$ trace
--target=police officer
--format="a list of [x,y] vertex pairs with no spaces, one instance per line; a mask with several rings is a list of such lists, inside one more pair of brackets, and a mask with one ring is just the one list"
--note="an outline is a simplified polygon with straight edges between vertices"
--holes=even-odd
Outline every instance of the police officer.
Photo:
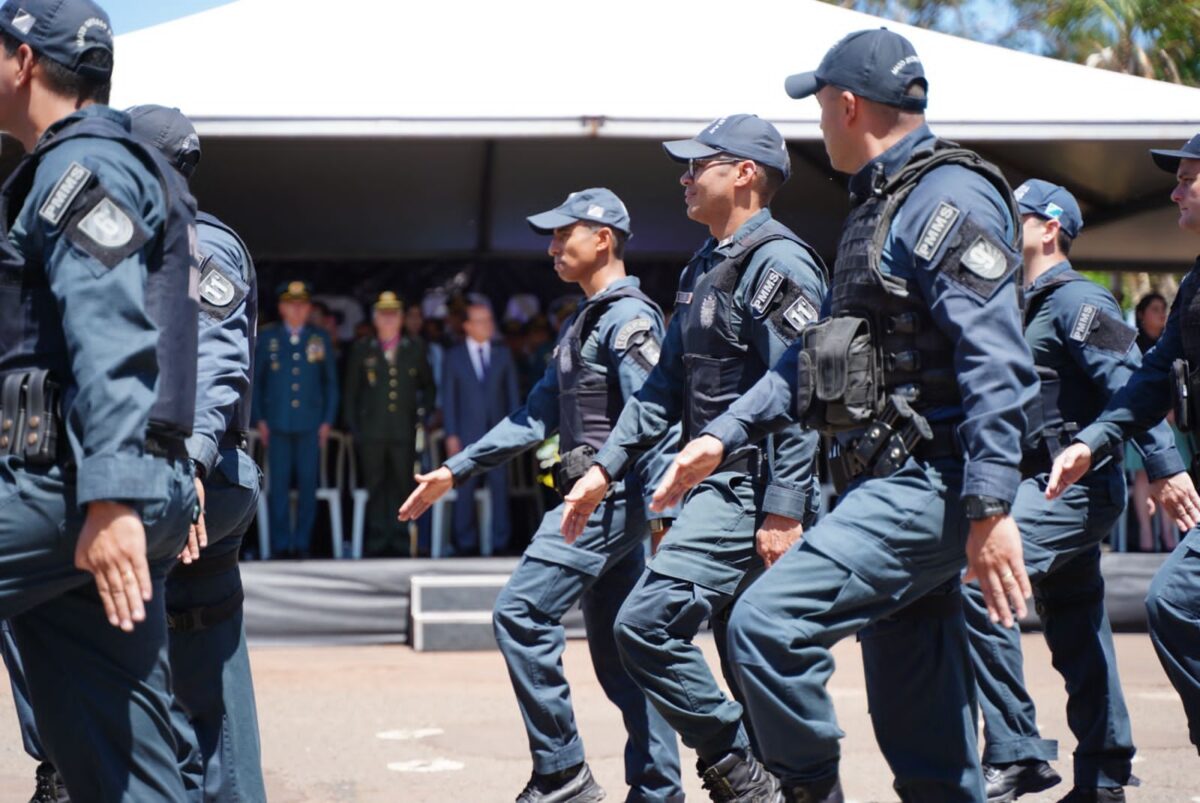
[[792,97],[818,97],[824,141],[834,169],[850,174],[852,210],[844,226],[830,294],[829,317],[806,329],[801,343],[676,458],[655,498],[666,505],[723,459],[770,431],[799,418],[832,438],[829,458],[840,503],[741,597],[729,621],[729,655],[767,768],[782,779],[786,801],[840,801],[838,730],[825,684],[834,667],[829,650],[839,640],[860,630],[870,710],[878,742],[896,777],[895,787],[904,800],[981,801],[985,795],[972,714],[974,687],[958,588],[965,550],[993,614],[1012,624],[1008,600],[1020,610],[1028,592],[1018,534],[1009,511],[1021,478],[1017,463],[1028,408],[1036,398],[1036,375],[1022,334],[1016,290],[1021,224],[1004,177],[976,155],[936,139],[924,122],[927,84],[918,54],[903,36],[883,29],[851,33],[827,53],[817,70],[787,79]]
[[[607,697],[621,709],[627,730],[626,777],[632,785],[626,801],[683,801],[675,736],[620,664],[613,638],[613,621],[618,608],[642,572],[648,494],[667,460],[661,452],[648,454],[625,483],[620,483],[570,547],[561,538],[562,505],[547,513],[519,565],[495,603],[494,620],[497,641],[506,660],[527,731],[534,767],[530,782],[517,798],[518,803],[589,803],[605,797],[586,763],[560,661],[566,640],[560,618],[581,601],[594,668]],[[555,354],[521,408],[433,472],[416,477],[421,484],[400,510],[401,518],[412,519],[422,514],[434,501],[464,479],[499,466],[558,431],[562,456],[556,468],[556,486],[562,492],[580,476],[610,431],[620,411],[658,361],[663,325],[661,310],[639,289],[639,279],[626,275],[624,253],[631,222],[625,206],[609,189],[593,188],[573,193],[557,208],[526,218],[535,232],[552,236],[549,252],[560,280],[577,283],[587,298],[562,328]]]
[[[1144,432],[1162,420],[1174,403],[1177,427],[1194,432],[1200,383],[1195,372],[1200,368],[1200,258],[1181,283],[1162,335],[1127,384],[1113,396],[1103,413],[1056,459],[1046,495],[1053,499],[1105,457],[1116,453],[1123,439]],[[1187,535],[1154,576],[1146,600],[1151,638],[1165,671],[1181,697],[1188,720],[1190,741],[1200,750],[1200,656],[1195,648],[1200,641],[1200,529],[1200,499],[1187,472],[1153,482],[1150,492]],[[1179,228],[1200,236],[1200,134],[1178,150],[1151,150],[1155,165],[1177,177],[1171,200],[1180,207]],[[1124,800],[1123,793],[1111,794],[1104,790],[1089,800]]]
[[[1067,256],[1084,223],[1077,202],[1065,188],[1034,178],[1015,190],[1023,222],[1025,332],[1041,381],[1040,434],[1027,444],[1021,467],[1024,478],[1012,509],[1023,539],[1024,557],[1055,667],[1063,674],[1068,692],[1068,722],[1079,741],[1073,758],[1075,785],[1067,800],[1093,800],[1098,787],[1113,795],[1129,781],[1134,749],[1104,602],[1104,582],[1099,570],[1100,544],[1123,513],[1127,494],[1121,460],[1112,460],[1058,500],[1048,501],[1044,494],[1053,457],[1068,445],[1070,438],[1091,421],[1142,362],[1135,331],[1123,322],[1119,305],[1106,290],[1072,270]],[[1057,742],[1039,738],[1034,704],[1024,686],[1019,630],[993,625],[977,583],[965,588],[967,620],[986,738],[983,760],[989,801],[1006,801],[1053,786],[1061,780],[1047,762],[1057,756]],[[1151,479],[1170,477],[1184,468],[1165,422],[1137,440]]]
[[112,64],[112,34],[105,11],[87,0],[20,0],[0,7],[0,127],[20,140],[28,153],[0,192],[0,254],[0,533],[0,616],[8,617],[24,666],[42,745],[76,801],[180,800],[186,795],[170,732],[164,579],[184,544],[197,501],[184,441],[192,432],[196,393],[197,304],[195,296],[195,205],[185,184],[158,152],[133,139],[128,115],[106,107]]
[[[627,406],[592,467],[568,495],[562,529],[568,541],[576,538],[611,484],[622,477],[630,458],[664,438],[671,424],[682,419],[684,436],[691,438],[759,378],[816,315],[826,292],[822,261],[798,236],[773,219],[767,205],[789,174],[789,157],[783,138],[772,124],[750,114],[718,118],[692,139],[665,143],[667,155],[688,166],[681,177],[688,217],[707,226],[711,235],[683,270],[660,364]],[[761,451],[752,447],[731,453],[718,472],[688,496],[674,525],[617,616],[616,637],[624,664],[661,713],[699,757],[698,769],[713,800],[769,800],[778,787],[752,756],[752,737],[743,725],[741,705],[723,694],[693,639],[707,618],[712,620],[726,678],[723,631],[728,610],[739,593],[800,534],[819,508],[819,488],[814,471],[816,437],[795,427]]]
[[373,319],[376,335],[355,341],[351,349],[347,367],[343,409],[346,425],[353,435],[368,496],[366,554],[373,556],[408,554],[408,542],[395,517],[396,511],[413,488],[416,430],[422,409],[432,409],[437,394],[423,342],[404,335],[402,328],[402,303],[394,292],[387,291],[380,294],[374,305]]
[[[308,557],[315,514],[320,453],[335,418],[339,398],[337,368],[330,337],[326,332],[307,323],[311,309],[311,287],[304,281],[290,281],[278,287],[280,323],[263,328],[255,349],[252,418],[267,449],[269,482],[268,499],[272,551],[279,557]],[[298,497],[294,528],[289,519],[289,491],[294,474]]]
[[[210,214],[196,215],[201,272],[196,411],[192,434],[185,443],[196,475],[195,486],[203,511],[190,530],[189,542],[167,582],[167,606],[176,735],[188,756],[183,768],[190,788],[202,789],[205,800],[265,799],[255,705],[241,613],[242,590],[237,558],[242,538],[255,515],[261,475],[245,449],[249,418],[250,366],[257,312],[256,277],[247,248],[234,232]],[[134,136],[156,148],[189,181],[200,160],[200,141],[190,121],[176,109],[144,104],[127,110]],[[38,770],[39,791],[50,801],[53,770],[41,748],[29,710],[19,657],[6,651],[26,752],[42,763]]]

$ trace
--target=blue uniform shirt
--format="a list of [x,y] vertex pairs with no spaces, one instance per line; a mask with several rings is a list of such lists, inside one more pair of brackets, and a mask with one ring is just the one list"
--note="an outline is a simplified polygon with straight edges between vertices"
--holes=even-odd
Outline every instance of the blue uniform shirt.
[[283,324],[275,324],[262,329],[257,343],[254,364],[253,421],[265,420],[270,429],[289,433],[308,432],[335,421],[339,396],[335,356],[328,334],[314,327],[304,325],[296,336],[292,336]]
[[[1132,331],[1123,322],[1120,308],[1110,293],[1093,282],[1075,279],[1055,288],[1038,308],[1026,328],[1026,336],[1037,365],[1053,368],[1060,377],[1060,406],[1066,420],[1085,425],[1091,422],[1100,408],[1125,385],[1143,361]],[[1135,447],[1142,453],[1148,476],[1153,480],[1173,475],[1185,469],[1170,429],[1164,422],[1134,438]],[[1042,288],[1059,280],[1072,267],[1065,260],[1045,272],[1026,288],[1027,297],[1033,297]],[[1096,335],[1107,331],[1128,335],[1121,343],[1105,342],[1114,339]],[[1099,326],[1098,316],[1105,316],[1105,326]]]
[[[957,432],[966,454],[962,494],[994,497],[1012,503],[1021,480],[1019,461],[1026,424],[1026,412],[1039,390],[1030,350],[1024,338],[1014,274],[996,286],[988,296],[955,280],[938,265],[961,223],[969,217],[1000,241],[1011,242],[1016,235],[1006,201],[987,179],[966,167],[951,164],[935,168],[923,177],[894,217],[882,249],[881,270],[885,274],[915,280],[938,328],[955,344],[954,365],[963,405],[933,410],[926,416],[932,421],[963,420]],[[793,417],[798,344],[761,381],[704,431],[721,439],[728,453],[787,425]],[[851,178],[850,190],[861,198],[869,195],[878,165],[886,177],[905,166],[917,150],[932,148],[936,138],[924,124],[870,162]],[[944,201],[961,211],[929,260],[913,253],[927,223]]]
[[[681,421],[686,390],[681,315],[675,315],[668,328],[659,363],[626,407],[606,445],[597,453],[595,460],[612,478],[620,477],[630,458],[630,453],[645,450],[665,436],[672,424]],[[826,293],[825,275],[805,250],[789,240],[775,240],[762,245],[749,256],[733,294],[732,331],[738,332],[765,365],[773,365],[790,345],[770,321],[752,314],[753,297],[767,270],[773,270],[790,280],[815,307],[821,305]],[[794,425],[782,429],[769,448],[770,479],[763,502],[763,511],[802,521],[817,501],[815,466],[817,436]],[[680,293],[689,293],[697,280],[721,260],[721,249],[728,247],[734,236],[721,243],[710,237],[699,252],[700,261],[692,263],[697,270],[686,270],[681,278]],[[763,209],[743,224],[735,237],[771,220],[769,209]]]
[[[251,363],[250,344],[252,335],[247,305],[252,266],[238,240],[224,229],[200,220],[197,225],[198,243],[202,258],[211,257],[212,267],[236,290],[208,298],[203,286],[201,290],[202,306],[199,321],[199,333],[196,412],[192,435],[186,442],[189,457],[201,465],[206,473],[211,472],[219,457],[219,443],[225,431],[239,427],[235,417],[239,403],[249,404]],[[227,300],[225,304],[214,303]]]
[[[145,290],[153,256],[161,244],[167,211],[161,183],[140,158],[120,142],[93,137],[68,140],[49,151],[38,166],[32,186],[10,229],[11,244],[28,259],[41,262],[62,315],[62,328],[71,362],[71,376],[60,378],[65,384],[62,408],[77,469],[77,501],[81,506],[93,500],[143,500],[163,497],[163,464],[143,452],[150,411],[156,399],[158,329],[146,313]],[[74,162],[91,171],[107,194],[133,215],[135,224],[153,233],[146,244],[110,268],[71,242],[61,227],[49,225],[39,217],[39,209]],[[42,136],[47,139],[90,116],[108,117],[128,129],[128,116],[106,106],[90,105],[53,124]]]
[[[509,415],[480,439],[446,461],[457,483],[475,474],[495,468],[514,456],[540,443],[559,428],[559,381],[557,371],[558,360],[551,359],[542,377],[531,390],[523,406]],[[609,305],[587,335],[581,349],[581,358],[597,373],[606,375],[615,370],[619,379],[623,399],[628,402],[647,380],[647,372],[634,356],[632,342],[624,349],[617,348],[618,335],[627,323],[639,319],[652,321],[651,331],[656,340],[662,340],[663,322],[658,311],[638,298],[625,297]],[[659,447],[647,453],[638,465],[637,476],[647,502],[662,474],[673,458],[678,432],[674,437],[664,438]],[[637,277],[625,277],[614,282],[593,297],[585,300],[561,329],[559,348],[567,348],[560,339],[569,332],[573,321],[590,305],[619,288],[640,286]],[[672,512],[663,512],[652,517],[672,517]]]
[[1181,317],[1200,288],[1200,259],[1195,267],[1184,277],[1168,317],[1162,336],[1143,358],[1141,367],[1136,370],[1125,385],[1113,395],[1101,416],[1090,426],[1084,429],[1076,439],[1091,448],[1094,461],[1115,451],[1125,439],[1145,431],[1162,420],[1171,409],[1173,396],[1171,367],[1174,361],[1184,357],[1181,335]]

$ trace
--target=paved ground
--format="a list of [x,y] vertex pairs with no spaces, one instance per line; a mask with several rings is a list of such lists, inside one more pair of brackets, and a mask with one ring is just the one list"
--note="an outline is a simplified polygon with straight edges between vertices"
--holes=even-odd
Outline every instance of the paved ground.
[[[418,654],[401,647],[271,649],[253,650],[269,793],[275,803],[377,802],[382,803],[499,803],[511,801],[528,777],[527,746],[499,653]],[[1200,803],[1200,759],[1187,742],[1183,713],[1144,635],[1121,635],[1117,647],[1140,752],[1134,766],[1146,785],[1129,792],[1130,803]],[[846,736],[842,772],[849,799],[856,801],[895,801],[890,775],[875,746],[867,714],[857,645],[848,641],[837,648],[838,670],[830,684]],[[624,799],[620,756],[623,738],[617,711],[605,700],[593,677],[583,641],[572,641],[565,658],[592,767],[614,802]],[[1026,636],[1027,670],[1040,710],[1044,734],[1070,742],[1063,711],[1065,696],[1039,636]],[[0,685],[0,801],[23,801],[32,787],[33,764],[22,753],[5,682]],[[685,779],[689,801],[704,800],[695,777]],[[1059,794],[1022,799],[1031,803],[1058,800]],[[1069,757],[1059,762],[1060,771],[1069,777]],[[684,767],[692,767],[695,758],[685,750]]]

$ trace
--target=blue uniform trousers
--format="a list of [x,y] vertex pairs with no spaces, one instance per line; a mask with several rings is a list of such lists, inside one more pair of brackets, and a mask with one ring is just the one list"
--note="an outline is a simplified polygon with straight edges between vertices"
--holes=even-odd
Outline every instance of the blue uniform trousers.
[[[207,802],[265,800],[257,715],[241,607],[237,607],[227,618],[201,629],[170,631],[169,651],[175,699],[172,713],[177,729],[189,749],[182,766],[189,790],[202,789],[199,799]],[[244,535],[255,516],[261,476],[252,459],[241,450],[224,450],[216,467],[205,480],[206,524],[209,542],[199,561],[189,566],[178,565],[167,580],[167,610],[174,616],[187,611],[216,607],[242,592],[241,578],[236,559]]]
[[491,541],[493,550],[498,554],[507,550],[511,534],[511,519],[509,514],[508,471],[505,466],[487,472],[481,476],[472,477],[457,486],[453,510],[453,541],[456,551],[461,554],[478,550],[480,546],[480,522],[474,498],[475,491],[482,485],[487,488],[491,501]]
[[706,479],[687,496],[677,519],[617,616],[615,634],[623,665],[686,745],[694,749],[707,764],[733,749],[748,750],[753,746],[743,720],[742,704],[722,693],[699,647],[692,642],[706,621],[711,621],[721,658],[722,669],[737,698],[737,691],[724,656],[725,626],[729,609],[743,588],[761,572],[763,564],[756,551],[755,537],[764,488],[745,475],[723,472]]
[[[314,430],[295,433],[270,430],[268,453],[269,483],[268,498],[272,552],[277,555],[289,551],[307,552],[310,548],[312,530],[316,511],[320,453],[318,431]],[[289,513],[289,493],[294,475],[298,495],[294,528],[291,523]]]
[[896,778],[894,786],[904,801],[984,801],[985,795],[975,732],[975,694],[966,631],[956,585],[963,566],[967,527],[960,503],[961,465],[953,461],[925,462],[910,458],[901,470],[886,478],[872,478],[848,489],[837,506],[746,591],[733,610],[729,626],[729,656],[754,730],[761,757],[768,769],[792,786],[838,773],[840,731],[825,685],[835,666],[829,649],[842,638],[860,631],[869,704],[877,740]]
[[[1099,569],[1099,545],[1124,511],[1125,481],[1119,469],[1090,475],[1055,501],[1045,500],[1046,474],[1023,481],[1012,511],[1022,535],[1025,562],[1054,666],[1066,681],[1068,723],[1078,742],[1074,755],[1074,782],[1079,787],[1124,787],[1129,781],[1134,750],[1130,722],[1119,680],[1111,630],[1104,604],[1104,582]],[[1036,723],[1036,710],[1024,684],[1019,627],[1007,629],[989,622],[985,601],[977,583],[965,587],[965,608],[984,723],[985,747],[982,761],[993,765],[1033,759],[1051,760],[1057,757],[1057,742],[1040,738]]]
[[13,643],[20,658],[42,752],[58,769],[76,803],[185,799],[184,786],[176,760],[177,742],[171,727],[164,580],[183,545],[196,497],[189,468],[181,461],[166,468],[156,460],[163,477],[161,498],[138,503],[146,532],[154,598],[145,605],[146,617],[129,635],[108,624],[91,575],[74,568],[74,550],[84,516],[75,503],[73,483],[65,482],[59,466],[20,468],[20,460],[0,458],[0,616],[9,618]]
[[645,521],[640,500],[629,503],[619,495],[611,497],[594,512],[582,536],[569,547],[560,536],[562,505],[548,512],[516,570],[497,599],[494,612],[495,634],[509,671],[528,736],[535,771],[542,774],[556,772],[584,761],[584,748],[576,726],[569,689],[561,662],[566,637],[560,620],[577,601],[581,603],[594,670],[607,697],[621,710],[628,737],[625,749],[626,781],[630,788],[626,801],[653,803],[682,800],[678,750],[674,734],[619,663],[612,627],[618,608],[643,570]]
[[2,620],[0,624],[0,654],[7,670],[25,752],[39,762],[46,761],[46,756],[38,735],[31,702],[25,679],[25,671],[8,620]]
[[1166,673],[1182,699],[1188,722],[1190,741],[1200,750],[1200,529],[1193,529],[1168,557],[1153,579],[1146,600],[1151,638]]

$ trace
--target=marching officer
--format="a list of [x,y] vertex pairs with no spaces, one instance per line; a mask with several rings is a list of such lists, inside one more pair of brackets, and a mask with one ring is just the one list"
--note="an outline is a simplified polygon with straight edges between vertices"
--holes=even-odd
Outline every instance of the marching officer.
[[352,345],[347,366],[343,408],[345,424],[353,436],[365,487],[368,493],[366,555],[375,556],[408,554],[408,541],[396,518],[396,512],[413,488],[416,432],[423,411],[434,407],[436,388],[425,348],[421,341],[407,336],[403,329],[402,303],[394,292],[387,291],[380,294],[373,307],[374,336],[358,340]]
[[[566,498],[562,529],[568,543],[577,538],[609,488],[622,477],[631,459],[660,441],[674,422],[681,421],[686,439],[694,436],[765,373],[817,314],[825,294],[825,272],[818,255],[794,233],[772,218],[768,205],[791,171],[788,150],[776,127],[753,115],[737,114],[715,120],[692,139],[665,143],[666,154],[687,167],[680,179],[689,218],[706,225],[711,235],[683,270],[659,365],[630,401],[588,472]],[[741,704],[723,694],[694,639],[707,618],[713,622],[725,678],[731,679],[722,636],[732,602],[812,521],[819,507],[819,486],[815,471],[816,436],[793,427],[761,450],[754,446],[731,453],[716,473],[685,500],[678,518],[618,614],[615,635],[624,665],[684,742],[699,753],[698,770],[713,800],[769,800],[779,787],[754,759],[753,734],[744,727]]]
[[[1104,581],[1100,573],[1100,544],[1124,512],[1127,494],[1120,453],[1059,499],[1049,502],[1044,495],[1052,460],[1126,382],[1142,361],[1134,330],[1123,322],[1119,306],[1109,292],[1073,270],[1067,257],[1084,223],[1077,203],[1065,188],[1034,178],[1015,191],[1023,221],[1025,332],[1040,377],[1041,397],[1040,434],[1027,443],[1021,465],[1023,479],[1012,510],[1022,536],[1024,556],[1048,646],[1068,690],[1068,722],[1078,741],[1074,756],[1074,787],[1067,800],[1118,799],[1120,788],[1130,782],[1134,748],[1104,601]],[[1039,738],[1034,704],[1024,685],[1019,630],[990,623],[983,594],[974,582],[965,588],[966,614],[984,724],[983,760],[989,800],[1005,801],[1051,787],[1061,779],[1047,762],[1057,756],[1057,742]],[[1136,440],[1151,480],[1167,478],[1184,470],[1169,427],[1162,423]]]
[[[307,323],[311,309],[311,287],[304,281],[290,281],[278,287],[280,323],[264,327],[257,342],[254,364],[252,418],[267,449],[269,482],[268,495],[271,550],[280,557],[308,557],[315,514],[320,454],[336,416],[339,398],[337,368],[330,337],[326,332]],[[295,525],[289,520],[289,493],[294,475],[298,496]]]
[[181,552],[198,505],[185,439],[192,434],[195,407],[197,329],[195,204],[185,183],[159,153],[131,136],[129,115],[107,107],[113,58],[113,34],[105,11],[88,0],[21,0],[0,6],[0,127],[21,141],[27,153],[0,194],[0,485],[0,617],[7,617],[24,666],[41,743],[75,801],[182,800],[186,795],[171,733],[164,578]]
[[[1046,494],[1053,499],[1105,457],[1116,453],[1122,441],[1155,426],[1174,407],[1177,427],[1195,432],[1200,394],[1200,258],[1182,281],[1162,336],[1126,385],[1112,397],[1103,413],[1056,459]],[[1200,656],[1196,648],[1200,638],[1200,502],[1192,480],[1185,471],[1153,483],[1151,493],[1188,536],[1170,554],[1153,579],[1146,600],[1151,638],[1165,671],[1181,697],[1189,725],[1189,739],[1200,751]],[[1200,134],[1179,149],[1150,151],[1157,167],[1175,175],[1176,185],[1170,198],[1181,209],[1177,225],[1188,233],[1200,235]],[[1124,794],[1092,798],[1099,801],[1124,800]]]
[[1009,511],[1021,479],[1018,464],[1027,411],[1036,399],[1037,379],[1022,331],[1016,293],[1022,227],[1012,194],[1000,172],[973,153],[937,139],[923,121],[928,86],[919,57],[906,39],[885,29],[851,33],[828,51],[817,70],[788,78],[787,91],[795,99],[815,95],[821,108],[821,128],[833,169],[850,174],[851,212],[843,228],[827,312],[767,375],[681,451],[656,495],[656,503],[669,504],[735,450],[797,420],[830,436],[829,459],[840,502],[741,597],[731,616],[727,649],[767,768],[782,779],[786,801],[840,803],[843,799],[838,771],[840,734],[825,684],[834,667],[829,651],[839,639],[860,631],[869,703],[877,740],[896,777],[895,787],[903,799],[980,802],[985,796],[972,711],[975,689],[959,590],[965,555],[993,614],[1011,627],[1010,601],[1022,613],[1028,591],[1018,533]]
[[[621,709],[627,729],[626,776],[631,786],[627,800],[641,803],[683,801],[675,736],[620,664],[612,635],[615,614],[643,570],[647,494],[667,460],[658,451],[647,455],[625,483],[619,483],[573,545],[567,546],[560,533],[563,506],[548,512],[512,577],[497,599],[494,616],[497,641],[506,660],[533,753],[533,775],[516,803],[591,803],[605,797],[586,764],[560,659],[566,641],[561,619],[577,601],[583,609],[594,668],[607,697]],[[595,188],[573,193],[559,207],[527,218],[535,232],[552,236],[549,252],[560,280],[577,283],[588,297],[562,328],[553,359],[521,408],[433,472],[418,476],[419,487],[400,510],[401,518],[414,519],[463,478],[498,467],[559,431],[562,460],[556,467],[556,486],[562,493],[584,472],[624,406],[658,361],[663,324],[661,312],[626,272],[623,255],[631,224],[624,204],[608,189]],[[661,530],[663,517],[656,517],[650,528]]]

